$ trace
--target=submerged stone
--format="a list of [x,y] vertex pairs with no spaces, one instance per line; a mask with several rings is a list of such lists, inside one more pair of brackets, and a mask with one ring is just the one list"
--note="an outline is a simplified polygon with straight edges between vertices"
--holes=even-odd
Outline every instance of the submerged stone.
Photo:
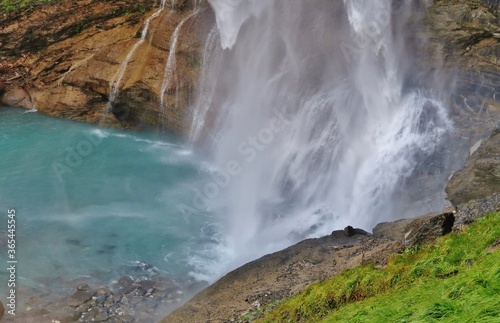
[[77,307],[83,304],[89,300],[91,299],[94,294],[94,293],[90,291],[85,291],[79,290],[70,296],[67,302],[69,306]]

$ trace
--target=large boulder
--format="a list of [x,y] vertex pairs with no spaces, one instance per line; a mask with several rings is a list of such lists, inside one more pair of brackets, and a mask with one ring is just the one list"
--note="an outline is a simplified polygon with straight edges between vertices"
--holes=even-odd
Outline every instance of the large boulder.
[[451,232],[455,222],[455,211],[453,207],[450,207],[439,213],[433,213],[412,219],[402,219],[392,222],[385,222],[377,224],[373,231],[373,237],[381,239],[390,239],[398,241],[406,247],[410,247],[434,241],[438,238]]

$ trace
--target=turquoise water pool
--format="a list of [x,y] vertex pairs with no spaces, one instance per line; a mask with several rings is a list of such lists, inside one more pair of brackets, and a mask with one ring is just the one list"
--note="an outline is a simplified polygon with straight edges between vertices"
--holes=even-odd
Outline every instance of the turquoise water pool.
[[[18,287],[28,289],[57,290],[68,287],[67,282],[81,277],[105,283],[135,272],[141,262],[157,268],[160,273],[182,279],[204,274],[201,268],[208,245],[214,241],[210,214],[199,211],[187,221],[177,206],[181,203],[190,205],[194,188],[206,178],[203,164],[180,139],[163,133],[147,132],[141,133],[110,129],[48,117],[20,109],[0,108],[0,211],[1,216],[0,230],[7,231],[7,209],[15,209],[16,216]],[[0,293],[4,294],[8,284],[1,283]],[[4,269],[0,275],[2,282],[8,278]],[[2,258],[8,254],[3,250]]]

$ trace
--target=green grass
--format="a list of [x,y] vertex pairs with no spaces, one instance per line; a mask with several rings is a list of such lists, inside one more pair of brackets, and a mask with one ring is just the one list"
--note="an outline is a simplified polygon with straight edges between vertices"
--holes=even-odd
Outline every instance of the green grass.
[[0,0],[0,12],[3,16],[3,14],[16,14],[24,10],[32,10],[38,5],[44,3],[48,3],[58,1],[56,0]]
[[486,252],[487,248],[500,238],[500,213],[493,213],[482,218],[462,233],[445,236],[436,243],[409,249],[405,253],[392,257],[386,269],[377,269],[369,265],[349,270],[329,280],[309,286],[300,294],[291,298],[268,313],[257,322],[436,322],[500,322],[500,251]]

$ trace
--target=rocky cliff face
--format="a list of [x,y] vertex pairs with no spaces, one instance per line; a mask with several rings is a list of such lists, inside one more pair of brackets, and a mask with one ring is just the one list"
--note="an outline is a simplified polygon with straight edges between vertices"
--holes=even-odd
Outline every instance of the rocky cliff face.
[[500,192],[500,130],[497,130],[492,133],[491,137],[483,142],[478,142],[479,147],[474,151],[463,169],[455,174],[451,179],[446,189],[450,201],[455,204],[464,203],[474,199],[479,199],[484,198],[495,193]]
[[438,68],[442,69],[449,77],[442,81],[449,84],[445,87],[452,95],[450,105],[452,116],[456,124],[456,135],[467,141],[470,146],[474,145],[479,139],[487,137],[491,131],[498,126],[498,118],[500,110],[500,6],[497,0],[474,0],[462,1],[436,0],[423,21],[426,28],[426,36],[430,37],[429,43],[430,61]]
[[[173,7],[167,0],[167,6],[156,18],[152,19],[144,42],[137,47],[128,64],[119,87],[120,91],[115,103],[118,118],[108,111],[107,106],[110,90],[110,81],[115,75],[128,54],[140,38],[146,19],[159,10],[151,1],[112,1],[104,2],[88,0],[76,2],[67,0],[52,4],[46,4],[11,15],[4,15],[1,22],[3,28],[0,34],[2,60],[0,64],[0,99],[3,104],[31,109],[36,108],[41,112],[49,115],[108,126],[137,128],[152,127],[162,127],[180,134],[186,128],[184,124],[184,113],[193,96],[201,61],[201,52],[206,34],[213,25],[213,18],[206,2],[202,2],[195,10],[195,1],[176,1]],[[175,68],[164,97],[165,105],[160,107],[160,94],[174,31],[184,19],[175,50]]]
[[430,39],[430,50],[433,56],[433,60],[449,74],[449,89],[452,94],[450,105],[452,117],[455,123],[453,135],[469,149],[471,156],[463,169],[453,175],[446,189],[450,201],[455,205],[475,199],[481,199],[499,191],[498,143],[499,139],[498,131],[500,112],[500,4],[496,1],[454,1],[438,0],[430,9],[425,21]]
[[[159,2],[120,0],[102,2],[90,0],[76,2],[63,0],[53,3],[42,4],[13,14],[5,13],[1,16],[0,47],[0,99],[3,104],[37,109],[45,114],[109,126],[138,128],[147,127],[161,127],[180,133],[185,131],[189,105],[193,98],[202,59],[201,54],[207,33],[215,25],[212,12],[205,0],[200,2],[198,11],[193,15],[196,0],[175,1],[173,8],[170,0],[160,15],[152,20],[145,42],[138,47],[127,66],[116,102],[117,118],[106,109],[110,91],[109,83],[132,48],[138,41],[146,19],[158,10]],[[499,94],[500,70],[500,27],[498,2],[494,0],[474,0],[462,1],[436,0],[425,15],[417,20],[426,27],[424,33],[415,37],[429,39],[429,55],[422,55],[437,69],[444,69],[449,76],[443,83],[449,83],[447,87],[454,95],[450,104],[456,120],[464,130],[458,134],[472,145],[478,138],[485,137],[495,125],[491,117],[500,114]],[[164,96],[165,104],[160,108],[160,93],[173,34],[179,23],[189,16],[179,33],[179,40],[175,50],[175,73]]]

